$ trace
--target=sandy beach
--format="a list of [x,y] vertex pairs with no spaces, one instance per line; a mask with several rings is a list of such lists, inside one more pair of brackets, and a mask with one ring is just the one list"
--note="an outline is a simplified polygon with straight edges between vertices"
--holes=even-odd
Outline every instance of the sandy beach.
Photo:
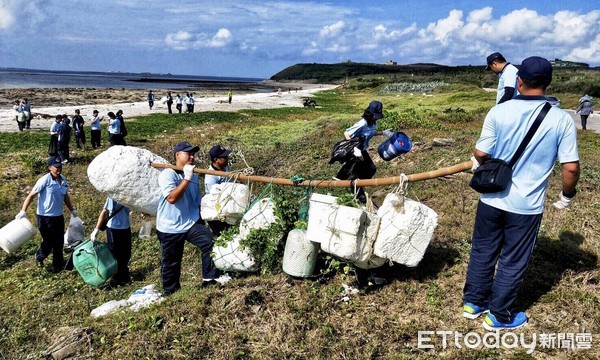
[[[167,107],[163,97],[169,91],[174,95],[178,93],[184,93],[191,89],[154,91],[156,98],[152,111],[150,110],[146,99],[146,91],[138,89],[90,89],[56,88],[54,89],[10,89],[0,90],[0,132],[18,132],[14,111],[12,107],[14,99],[28,98],[31,105],[33,117],[31,124],[31,130],[49,130],[55,115],[60,114],[74,115],[76,109],[80,109],[87,125],[94,109],[98,110],[101,116],[105,116],[110,111],[123,110],[125,118],[129,121],[138,116],[156,113],[167,113]],[[310,96],[319,91],[334,89],[339,85],[296,83],[277,83],[271,82],[269,86],[280,87],[282,91],[258,93],[254,92],[238,93],[234,91],[232,103],[228,104],[227,93],[202,90],[193,90],[195,99],[194,112],[208,111],[235,111],[243,109],[261,109],[287,107],[303,107],[303,99]],[[172,109],[176,112],[174,103]]]

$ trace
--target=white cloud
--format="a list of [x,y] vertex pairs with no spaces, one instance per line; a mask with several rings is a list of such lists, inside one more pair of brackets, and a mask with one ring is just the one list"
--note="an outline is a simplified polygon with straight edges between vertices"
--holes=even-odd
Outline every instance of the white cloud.
[[[193,34],[188,31],[181,30],[175,33],[170,33],[165,36],[164,43],[169,47],[175,50],[184,50],[202,48],[218,48],[226,46],[232,42],[233,36],[229,30],[225,28],[220,28],[212,38],[203,33]],[[245,47],[249,47],[246,44]]]
[[329,38],[338,36],[345,26],[345,22],[343,21],[337,21],[336,23],[329,25],[324,26],[321,30],[319,34],[321,37],[325,38]]
[[0,5],[0,30],[8,29],[13,26],[13,25],[15,21],[14,9],[13,9],[9,7],[9,3],[8,1],[6,2],[1,2]]
[[471,11],[468,16],[467,21],[467,23],[479,23],[488,22],[492,20],[492,11],[493,11],[492,7],[487,7],[480,9]]

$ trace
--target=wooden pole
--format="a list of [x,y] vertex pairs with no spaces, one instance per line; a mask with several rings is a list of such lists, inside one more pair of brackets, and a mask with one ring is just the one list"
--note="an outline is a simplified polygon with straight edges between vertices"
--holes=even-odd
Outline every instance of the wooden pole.
[[[261,176],[247,175],[237,172],[226,172],[195,168],[194,172],[200,174],[207,174],[227,177],[232,179],[247,180],[254,182],[270,183],[278,185],[301,186],[328,187],[346,187],[355,186],[359,187],[372,186],[382,186],[387,185],[400,184],[401,180],[401,176],[375,179],[360,179],[352,181],[348,180],[306,180],[299,182],[294,182],[288,179]],[[432,179],[461,172],[472,169],[472,161],[468,161],[459,164],[426,172],[408,175],[407,176],[408,181],[411,182]],[[167,168],[182,171],[184,167],[179,167],[171,164],[151,163],[150,165],[155,168],[162,169]]]

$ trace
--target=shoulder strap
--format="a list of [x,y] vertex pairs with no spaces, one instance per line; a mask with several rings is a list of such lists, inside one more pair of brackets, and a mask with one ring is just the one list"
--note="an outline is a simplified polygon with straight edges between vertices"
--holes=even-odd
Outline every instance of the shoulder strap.
[[528,144],[539,127],[543,119],[544,119],[551,107],[550,103],[546,102],[528,132],[510,161],[509,166],[512,168],[522,154]]
[[124,208],[123,204],[118,210],[113,212],[109,215],[107,220],[109,220],[115,216]]

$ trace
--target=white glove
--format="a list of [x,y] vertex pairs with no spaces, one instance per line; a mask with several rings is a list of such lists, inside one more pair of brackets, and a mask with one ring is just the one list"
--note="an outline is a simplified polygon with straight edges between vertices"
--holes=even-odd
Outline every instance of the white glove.
[[558,209],[564,209],[570,206],[574,198],[575,197],[569,198],[565,196],[564,195],[562,191],[561,191],[559,195],[559,200],[552,205]]
[[74,217],[78,217],[78,213],[77,210],[73,209],[71,212],[71,216]]
[[190,180],[191,180],[194,173],[193,172],[193,171],[195,167],[194,165],[184,165],[183,169],[184,175],[184,179],[189,181]]
[[362,151],[356,147],[354,147],[353,150],[353,155],[358,158],[362,158]]
[[383,131],[382,134],[387,137],[390,137],[395,133],[390,130],[392,129],[387,129]]
[[22,218],[26,218],[26,212],[22,211],[20,211],[15,217],[16,220],[18,220]]
[[589,118],[593,118],[594,116],[594,114],[592,113],[590,113]]
[[479,163],[475,157],[476,156],[473,156],[469,159],[471,160],[473,164],[471,170],[472,172],[476,172],[475,171],[480,165]]
[[99,230],[96,227],[92,232],[90,236],[90,239],[93,243],[95,240]]

